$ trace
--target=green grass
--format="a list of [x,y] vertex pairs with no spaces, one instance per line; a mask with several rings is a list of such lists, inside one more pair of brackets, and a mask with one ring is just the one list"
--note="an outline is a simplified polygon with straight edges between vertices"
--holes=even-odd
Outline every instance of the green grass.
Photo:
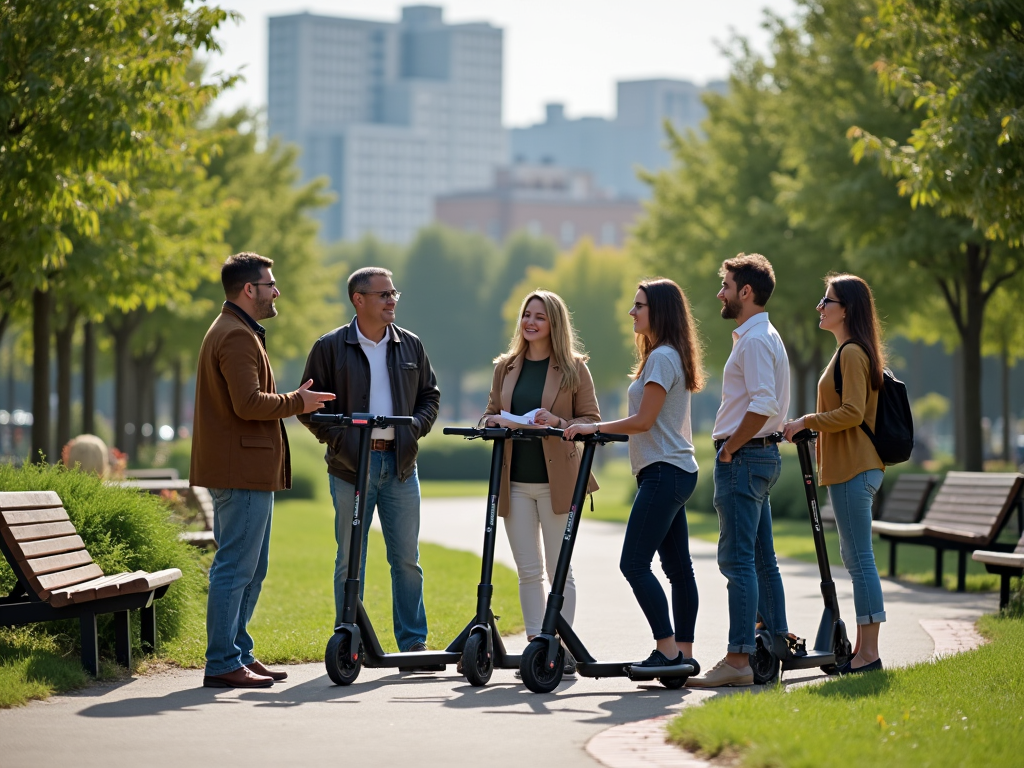
[[724,764],[756,768],[782,766],[789,768],[862,765],[976,766],[980,767],[1019,766],[1024,752],[1024,675],[1020,675],[1020,660],[1024,654],[1024,623],[1018,618],[983,617],[979,626],[992,642],[974,651],[905,668],[849,677],[789,690],[777,687],[758,693],[748,692],[718,696],[702,706],[687,709],[668,726],[671,740],[706,757],[717,757]]

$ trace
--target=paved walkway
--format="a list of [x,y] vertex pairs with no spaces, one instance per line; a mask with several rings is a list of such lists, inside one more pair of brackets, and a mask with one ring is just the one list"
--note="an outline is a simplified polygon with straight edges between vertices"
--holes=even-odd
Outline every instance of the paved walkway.
[[[328,761],[377,766],[487,765],[520,767],[533,757],[561,767],[617,764],[600,756],[600,742],[587,743],[610,727],[631,723],[640,737],[657,742],[645,720],[663,716],[715,694],[707,691],[669,691],[656,684],[640,686],[623,678],[567,681],[550,695],[531,694],[507,671],[496,671],[489,686],[473,689],[452,668],[435,676],[403,675],[386,670],[363,670],[356,684],[346,688],[331,686],[321,663],[289,667],[290,679],[269,689],[244,692],[201,689],[201,670],[177,670],[104,685],[0,713],[0,764],[7,766],[77,765],[82,766],[179,766],[190,761],[229,765],[318,765]],[[574,565],[579,592],[576,630],[598,658],[643,658],[652,647],[646,623],[617,567],[623,526],[584,519]],[[904,665],[930,658],[937,648],[921,621],[946,622],[952,631],[997,607],[995,595],[958,594],[884,581],[889,620],[881,637],[881,653],[887,665]],[[712,543],[691,541],[701,602],[694,655],[707,667],[724,653],[727,629],[725,581],[718,572]],[[475,552],[481,548],[483,500],[425,500],[421,539]],[[782,565],[791,629],[803,636],[814,636],[821,608],[816,566],[786,560]],[[834,569],[842,607],[852,615],[852,593],[846,572]],[[512,565],[511,553],[502,533],[497,552],[498,561]],[[787,672],[785,683],[799,683],[821,675]],[[522,635],[508,639],[509,647],[518,651],[526,641]]]

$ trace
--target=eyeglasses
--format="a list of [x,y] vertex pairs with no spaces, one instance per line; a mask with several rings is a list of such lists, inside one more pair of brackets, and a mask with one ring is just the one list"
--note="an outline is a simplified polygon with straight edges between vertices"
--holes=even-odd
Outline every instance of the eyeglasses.
[[633,307],[634,311],[640,311],[641,308],[648,306],[648,303],[634,302]]
[[835,303],[840,305],[844,305],[842,301],[830,298],[826,296],[819,301],[817,307],[825,308],[829,303]]
[[271,281],[267,282],[253,282],[249,284],[257,286],[268,286],[272,288],[272,289],[276,287],[276,281]]
[[357,293],[370,296],[379,296],[382,300],[387,301],[388,299],[392,299],[397,302],[400,298],[401,292],[397,290],[393,289],[391,290],[374,292],[362,291],[354,291]]

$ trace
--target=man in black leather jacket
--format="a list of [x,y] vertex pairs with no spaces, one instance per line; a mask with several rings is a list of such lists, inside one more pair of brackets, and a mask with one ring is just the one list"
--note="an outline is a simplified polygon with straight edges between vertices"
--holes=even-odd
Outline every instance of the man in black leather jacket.
[[[391,567],[395,637],[401,651],[426,650],[427,624],[423,600],[423,574],[418,562],[420,495],[416,464],[419,438],[428,433],[437,417],[440,397],[435,375],[418,337],[394,324],[395,309],[400,293],[393,288],[390,270],[368,266],[349,276],[348,293],[357,315],[351,322],[320,337],[309,353],[302,379],[313,381],[312,389],[337,395],[320,413],[369,413],[392,416],[413,416],[414,426],[373,430],[370,475],[365,508],[362,574],[365,578],[366,539],[375,507],[379,512]],[[348,562],[358,456],[358,429],[311,423],[307,416],[299,419],[322,442],[327,444],[326,460],[336,515],[337,554],[334,579],[336,623],[340,622]]]

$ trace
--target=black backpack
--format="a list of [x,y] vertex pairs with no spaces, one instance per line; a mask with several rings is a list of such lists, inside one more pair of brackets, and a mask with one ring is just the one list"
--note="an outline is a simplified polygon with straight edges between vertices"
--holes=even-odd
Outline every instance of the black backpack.
[[[895,378],[891,370],[887,368],[883,372],[883,384],[878,394],[874,433],[863,421],[859,426],[870,438],[879,457],[886,466],[909,461],[914,446],[913,427],[913,419],[906,384]],[[836,392],[842,396],[841,352],[843,348],[855,341],[847,341],[838,350],[834,373],[834,383]]]

